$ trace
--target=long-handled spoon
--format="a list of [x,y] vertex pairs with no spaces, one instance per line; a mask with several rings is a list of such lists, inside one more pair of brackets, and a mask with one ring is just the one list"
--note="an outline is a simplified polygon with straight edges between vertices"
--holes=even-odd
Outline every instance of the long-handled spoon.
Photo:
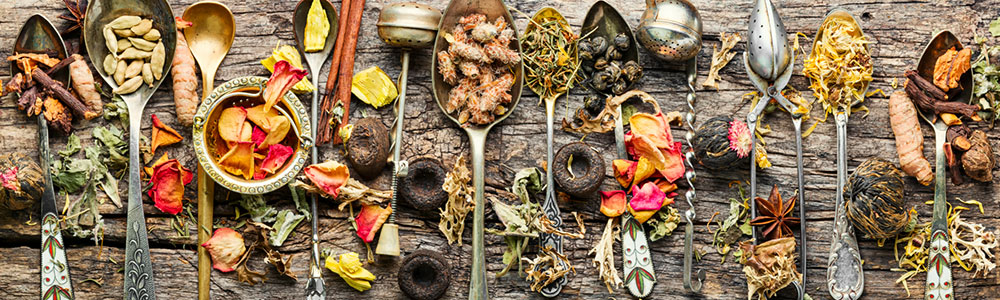
[[[293,24],[297,47],[304,57],[312,76],[312,83],[314,87],[311,104],[310,115],[311,124],[318,127],[318,109],[319,93],[318,76],[323,65],[332,52],[335,45],[338,32],[338,19],[336,10],[328,0],[300,0],[294,12]],[[311,257],[309,279],[307,283],[306,292],[308,299],[325,299],[324,281],[322,277],[319,251],[318,212],[316,195],[312,194],[310,198],[312,236],[311,237]],[[323,49],[315,52],[307,52],[304,42],[305,36],[305,28],[309,20],[309,10],[314,1],[318,1],[325,12],[329,26]],[[311,163],[318,164],[318,147],[313,146],[311,150]],[[311,139],[316,140],[315,131]],[[293,193],[297,192],[293,189]]]
[[[139,145],[141,133],[140,129],[144,106],[167,76],[153,81],[152,87],[143,84],[136,92],[121,95],[128,109],[129,117],[129,177],[126,234],[126,260],[124,264],[124,282],[123,289],[126,299],[138,299],[155,300],[155,284],[150,257],[145,219],[142,203],[142,185],[140,176],[141,164]],[[88,5],[88,12],[84,21],[84,38],[88,55],[91,62],[102,61],[109,53],[100,27],[123,15],[139,15],[153,20],[153,27],[161,31],[161,41],[165,48],[164,62],[172,61],[176,42],[176,25],[172,11],[166,0],[94,0]],[[118,84],[101,68],[95,68],[98,73],[111,88],[117,88]],[[162,74],[168,74],[171,66],[167,62],[163,67]]]
[[383,8],[379,16],[378,32],[383,41],[390,45],[403,48],[402,63],[402,68],[399,78],[399,94],[396,107],[397,113],[394,129],[393,157],[394,173],[391,182],[392,195],[391,202],[392,212],[387,222],[382,227],[376,251],[379,255],[399,256],[400,252],[398,229],[396,222],[396,214],[399,209],[397,205],[397,194],[398,180],[407,175],[408,165],[407,161],[401,159],[401,153],[405,105],[407,78],[410,50],[427,47],[433,43],[441,17],[441,12],[432,6],[409,2],[391,4]]
[[[950,234],[948,228],[948,208],[946,189],[947,184],[946,161],[944,150],[947,126],[939,116],[928,116],[918,108],[917,110],[922,119],[933,127],[935,134],[935,181],[933,215],[933,220],[931,225],[930,246],[927,263],[927,273],[925,291],[925,299],[950,299],[954,297],[953,290],[954,282],[951,274],[950,261]],[[963,47],[959,39],[947,30],[936,35],[926,47],[919,61],[917,70],[920,76],[927,78],[933,78],[935,64],[938,58],[952,47],[960,51]],[[970,98],[974,83],[971,77],[967,74],[963,74],[960,83],[963,91],[954,101],[967,102]]]
[[[472,262],[469,295],[469,300],[485,300],[489,298],[486,283],[486,277],[484,239],[485,183],[484,179],[485,167],[485,144],[487,134],[491,128],[505,119],[511,114],[518,103],[522,89],[523,65],[519,62],[513,69],[515,80],[510,92],[512,98],[505,114],[499,116],[492,122],[486,125],[463,124],[459,121],[445,109],[451,87],[444,81],[440,73],[432,70],[432,85],[434,89],[434,97],[443,113],[465,131],[469,138],[473,169],[473,183],[475,191],[474,199],[475,205],[473,216]],[[468,14],[477,12],[486,15],[488,19],[495,19],[502,16],[516,33],[513,19],[502,0],[451,0],[441,20],[439,28],[454,28],[460,18]],[[437,53],[448,48],[448,44],[443,34],[445,30],[440,30],[435,41],[432,64],[432,69],[437,71]],[[510,41],[515,47],[520,51],[520,43],[516,41]]]
[[[42,219],[40,223],[42,247],[40,253],[40,279],[42,299],[74,299],[74,294],[70,278],[69,269],[59,223],[59,214],[57,209],[51,175],[49,171],[51,160],[49,146],[47,121],[43,114],[38,114],[38,130],[40,163],[44,180],[44,188],[40,204]],[[47,18],[39,14],[35,14],[30,17],[22,27],[15,41],[13,53],[55,53],[59,59],[65,59],[68,55],[65,45],[58,31]],[[68,88],[70,79],[66,70],[52,74],[53,79],[63,82]],[[11,64],[11,74],[15,73],[16,64]]]
[[[546,79],[542,78],[533,81],[528,79],[527,86],[545,102],[546,111],[547,155],[547,162],[554,162],[553,140],[554,132],[554,113],[556,100],[566,92],[570,86],[565,87],[558,87],[548,86]],[[555,166],[550,166],[546,168],[546,197],[541,207],[546,217],[552,221],[552,226],[558,228],[562,226],[562,221],[556,197],[554,180],[552,171]],[[546,7],[536,12],[526,27],[524,37],[535,30],[546,30],[537,25],[545,22],[550,22],[554,21],[562,26],[569,27],[568,23],[562,15],[552,7]],[[555,234],[539,233],[541,247],[549,248],[556,253],[562,254],[562,237]],[[554,297],[559,294],[562,288],[567,282],[566,276],[562,276],[559,280],[545,286],[539,291],[543,296]],[[577,48],[574,41],[573,45],[566,45],[565,48],[569,53],[568,65],[577,64],[579,60]],[[552,74],[538,74],[546,77]],[[576,76],[571,74],[570,81]],[[536,72],[545,72],[540,70]]]
[[[213,1],[203,1],[190,5],[183,13],[183,19],[192,22],[192,26],[184,29],[184,36],[187,41],[191,52],[200,68],[203,79],[203,100],[212,92],[214,85],[214,78],[217,70],[231,46],[234,39],[235,23],[233,15],[226,5]],[[201,245],[209,239],[213,229],[214,189],[215,183],[207,176],[203,168],[199,164],[198,171],[198,244]],[[210,294],[211,262],[207,251],[204,247],[198,246],[198,291],[200,300],[209,300]]]
[[[835,116],[837,132],[837,182],[834,230],[830,250],[827,273],[827,283],[830,296],[837,300],[846,299],[856,300],[862,295],[864,286],[864,279],[862,267],[862,261],[852,225],[847,221],[843,191],[847,181],[847,126],[851,108],[862,101],[855,98],[847,107],[838,107],[835,111]],[[825,47],[819,43],[827,22],[840,19],[851,23],[857,30],[853,32],[859,36],[864,36],[859,23],[850,13],[841,9],[835,9],[826,16],[817,34],[813,48],[813,53],[817,53],[820,47]],[[868,86],[868,81],[860,91],[863,98]]]

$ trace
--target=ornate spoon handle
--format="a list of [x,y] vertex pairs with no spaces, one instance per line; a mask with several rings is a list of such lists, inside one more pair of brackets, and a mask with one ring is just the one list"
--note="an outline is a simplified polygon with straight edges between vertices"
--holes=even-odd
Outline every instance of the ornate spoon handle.
[[933,125],[935,133],[935,186],[932,227],[930,242],[930,247],[925,292],[925,299],[949,299],[953,298],[953,283],[950,265],[950,240],[947,223],[947,207],[945,161],[944,148],[946,127],[940,119]]
[[[621,216],[622,228],[622,249],[623,269],[626,277],[624,281],[630,292],[634,297],[643,298],[649,296],[656,281],[655,273],[650,255],[650,251],[644,230],[641,224],[633,219],[632,215],[627,211]],[[628,157],[624,141],[624,130],[621,115],[621,107],[619,106],[614,130],[618,157],[627,159]]]
[[[556,200],[554,183],[552,171],[554,166],[549,165],[551,166],[546,168],[546,198],[542,206],[543,211],[546,217],[552,221],[552,226],[556,228],[560,228],[562,224],[559,207]],[[553,140],[554,130],[554,115],[555,103],[558,96],[545,100],[546,105],[547,145],[547,162],[554,162]],[[550,248],[557,253],[562,254],[562,237],[557,235],[541,233],[540,236],[540,245]],[[539,292],[546,297],[554,297],[558,295],[563,287],[567,282],[567,278],[563,275],[559,280],[545,286]]]
[[130,118],[129,133],[129,181],[127,214],[126,259],[124,270],[124,291],[126,300],[155,300],[155,286],[148,244],[147,231],[142,203],[141,190],[139,144],[141,119],[144,103],[139,93],[123,95],[128,106]]
[[848,116],[843,112],[838,112],[835,117],[838,136],[837,145],[838,149],[837,162],[837,182],[834,231],[830,251],[827,273],[827,282],[830,295],[837,300],[847,299],[856,300],[863,294],[864,280],[861,257],[859,251],[853,228],[846,218],[845,202],[843,193],[847,180],[847,171],[846,144]]
[[48,138],[48,129],[47,122],[43,115],[38,115],[38,132],[39,138],[40,160],[44,178],[44,187],[41,204],[42,220],[40,224],[42,244],[40,266],[41,299],[45,300],[66,299],[73,299],[74,295],[70,278],[69,269],[59,223],[59,219],[55,201],[55,195],[50,172],[50,154]]

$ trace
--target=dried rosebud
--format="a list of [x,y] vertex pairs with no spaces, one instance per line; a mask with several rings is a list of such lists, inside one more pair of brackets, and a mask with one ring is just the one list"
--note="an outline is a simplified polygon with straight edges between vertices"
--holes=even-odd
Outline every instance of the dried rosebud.
[[207,249],[212,258],[214,268],[222,272],[232,272],[246,250],[243,238],[241,234],[229,228],[220,228],[215,230],[212,237],[200,246]]

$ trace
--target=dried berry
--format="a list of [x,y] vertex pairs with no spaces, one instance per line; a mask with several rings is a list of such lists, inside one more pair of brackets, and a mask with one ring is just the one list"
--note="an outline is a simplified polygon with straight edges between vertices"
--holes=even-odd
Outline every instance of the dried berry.
[[904,186],[903,173],[893,164],[881,158],[870,158],[857,167],[849,177],[843,192],[847,216],[858,230],[863,233],[869,238],[878,239],[891,238],[906,228],[910,220],[909,216],[904,206]]
[[387,162],[391,142],[388,134],[388,130],[378,119],[369,117],[360,120],[354,124],[350,137],[346,142],[347,154],[348,161],[355,171],[364,178],[371,179],[377,176],[381,173]]
[[581,142],[577,142],[568,144],[559,149],[554,159],[552,170],[555,181],[563,191],[571,195],[582,198],[587,198],[593,196],[601,184],[605,171],[605,166],[603,158],[599,153],[586,144]]
[[400,181],[398,190],[402,199],[414,208],[420,211],[432,213],[438,211],[447,199],[448,194],[441,188],[444,182],[446,171],[436,159],[426,157],[422,157],[409,162],[409,164],[407,176]]

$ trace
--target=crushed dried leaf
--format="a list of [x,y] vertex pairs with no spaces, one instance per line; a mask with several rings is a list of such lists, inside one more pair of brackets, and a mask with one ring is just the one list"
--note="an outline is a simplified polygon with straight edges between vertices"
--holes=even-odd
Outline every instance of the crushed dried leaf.
[[741,37],[738,32],[734,33],[727,33],[723,32],[720,33],[721,47],[713,44],[713,54],[709,74],[702,84],[703,87],[708,88],[718,89],[719,72],[723,68],[735,57],[736,53],[730,51],[741,41]]
[[472,172],[468,169],[464,156],[460,156],[456,161],[451,171],[447,172],[442,188],[449,195],[444,209],[440,209],[440,217],[439,228],[448,240],[448,244],[457,243],[462,246],[462,241],[461,236],[464,229],[464,222],[467,214],[473,210],[474,206],[474,190],[470,185]]

